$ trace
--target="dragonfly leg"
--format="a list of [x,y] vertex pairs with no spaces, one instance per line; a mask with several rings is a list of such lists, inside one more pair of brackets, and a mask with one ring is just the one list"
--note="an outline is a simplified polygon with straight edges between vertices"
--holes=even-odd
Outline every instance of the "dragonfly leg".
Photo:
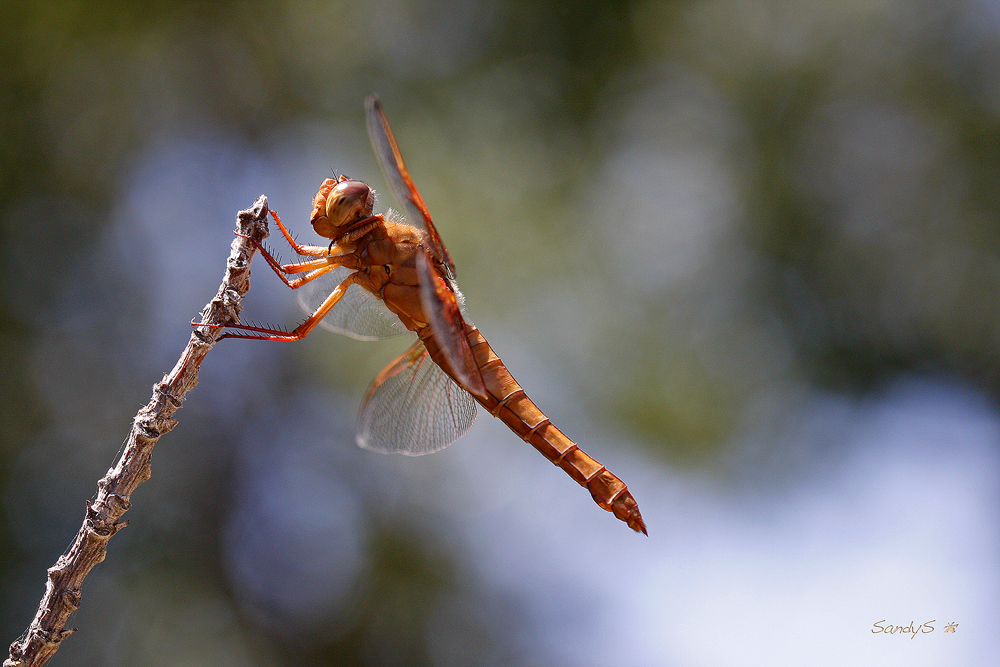
[[296,253],[301,256],[322,257],[332,254],[332,248],[324,246],[301,245],[296,242],[289,231],[280,219],[278,215],[275,211],[271,210],[270,212],[285,239]]
[[228,328],[239,330],[236,332],[228,331],[218,338],[237,338],[261,340],[297,341],[305,338],[341,299],[349,286],[357,281],[359,274],[353,273],[340,283],[337,287],[307,319],[291,331],[284,331],[280,329],[239,324],[229,326]]
[[337,237],[327,246],[301,245],[296,242],[275,211],[271,210],[271,214],[286,240],[295,252],[301,256],[322,257],[328,257],[346,254],[352,251],[354,242],[369,232],[379,223],[383,220],[383,216],[378,214],[360,218],[343,228]]
[[[359,268],[360,264],[355,256],[343,256],[343,261],[330,261],[338,258],[327,258],[286,265],[277,265],[268,263],[281,280],[292,289],[297,289],[307,283],[327,273],[338,266],[346,266],[353,269]],[[289,278],[287,274],[296,274],[305,272],[305,275],[295,278]]]
[[[350,254],[331,254],[336,246],[332,244],[329,248],[314,246],[303,246],[296,244],[286,228],[281,222],[277,214],[271,211],[285,238],[296,252],[301,256],[314,256],[320,258],[289,264],[281,264],[268,249],[258,242],[253,240],[264,259],[280,279],[290,288],[296,289],[328,272],[336,266],[345,266],[349,268],[356,269],[360,267],[357,257]],[[307,275],[297,278],[289,279],[287,275],[304,273]]]

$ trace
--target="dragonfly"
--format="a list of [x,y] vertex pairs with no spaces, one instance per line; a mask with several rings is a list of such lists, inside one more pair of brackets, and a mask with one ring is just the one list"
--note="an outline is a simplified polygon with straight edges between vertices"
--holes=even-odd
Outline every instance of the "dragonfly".
[[287,243],[304,260],[284,265],[260,243],[257,249],[285,285],[298,291],[300,305],[309,316],[292,331],[245,324],[229,325],[222,337],[279,341],[303,340],[317,325],[363,340],[382,339],[409,331],[417,335],[415,343],[378,373],[361,404],[356,441],[361,447],[379,452],[422,456],[445,448],[467,432],[477,416],[477,403],[590,492],[595,502],[638,532],[647,533],[639,508],[625,483],[560,431],[528,397],[476,327],[465,317],[464,298],[456,283],[454,264],[406,167],[378,98],[371,96],[366,102],[366,118],[370,141],[385,178],[403,212],[374,213],[375,192],[367,183],[342,176],[325,179],[314,198],[310,223],[317,234],[330,242],[326,245],[299,245],[275,211],[270,212]]

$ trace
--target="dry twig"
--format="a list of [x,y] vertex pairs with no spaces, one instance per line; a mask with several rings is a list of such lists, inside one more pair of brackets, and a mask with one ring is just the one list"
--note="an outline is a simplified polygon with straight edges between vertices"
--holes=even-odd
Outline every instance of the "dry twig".
[[130,506],[130,497],[135,488],[151,476],[150,462],[152,450],[160,436],[174,428],[177,423],[171,416],[180,408],[186,394],[197,385],[200,364],[223,331],[222,326],[237,323],[241,299],[250,286],[250,264],[256,247],[249,237],[260,242],[267,237],[267,199],[262,194],[251,208],[238,213],[237,237],[233,242],[224,278],[217,295],[203,310],[201,322],[220,326],[193,329],[189,342],[173,370],[154,386],[151,400],[136,416],[123,452],[117,463],[98,484],[96,499],[88,503],[85,519],[72,545],[48,571],[47,585],[36,616],[23,636],[12,644],[4,667],[40,667],[57,651],[62,640],[74,632],[65,628],[71,614],[81,605],[81,584],[92,568],[105,559],[109,539],[128,523],[118,521]]

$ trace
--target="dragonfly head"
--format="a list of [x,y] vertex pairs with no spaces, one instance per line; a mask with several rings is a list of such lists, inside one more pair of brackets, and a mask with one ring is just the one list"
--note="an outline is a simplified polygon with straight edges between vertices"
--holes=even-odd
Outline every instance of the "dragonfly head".
[[[361,218],[371,216],[374,205],[374,191],[363,182],[342,177],[341,180],[335,182],[330,179],[324,185],[317,196],[311,221],[315,231],[324,238],[336,238],[339,229]],[[325,189],[325,199],[322,197]]]

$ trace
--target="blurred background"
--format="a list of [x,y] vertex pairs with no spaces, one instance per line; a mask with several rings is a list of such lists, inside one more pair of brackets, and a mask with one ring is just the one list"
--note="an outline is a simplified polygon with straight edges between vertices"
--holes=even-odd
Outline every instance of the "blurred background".
[[[818,1],[282,1],[112,3],[69,1],[3,3],[0,49],[0,365],[0,471],[3,485],[0,557],[4,646],[27,628],[43,591],[46,571],[73,540],[97,481],[113,465],[132,418],[189,340],[190,322],[219,287],[238,212],[262,193],[306,243],[312,195],[333,169],[384,188],[365,135],[363,99],[378,92],[412,174],[454,259],[470,315],[527,391],[558,426],[628,483],[650,528],[646,539],[595,506],[586,492],[487,414],[452,448],[425,458],[387,457],[357,449],[352,439],[357,408],[371,378],[410,341],[363,343],[320,330],[297,345],[227,339],[211,352],[173,430],[155,448],[152,478],[133,494],[128,526],[86,581],[70,637],[50,665],[603,665],[672,666],[985,664],[997,655],[1000,618],[1000,5],[994,0]],[[258,261],[243,317],[292,327],[303,317],[291,292]],[[872,630],[911,623],[934,632],[886,634]]]

